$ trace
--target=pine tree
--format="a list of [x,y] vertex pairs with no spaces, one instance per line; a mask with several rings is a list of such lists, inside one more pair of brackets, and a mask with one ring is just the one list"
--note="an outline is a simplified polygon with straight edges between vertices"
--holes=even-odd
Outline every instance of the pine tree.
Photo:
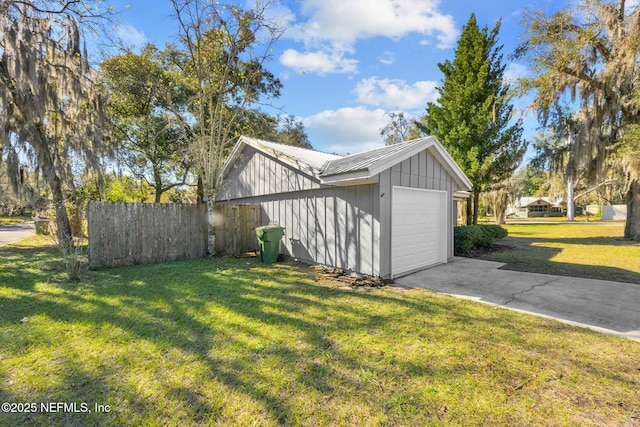
[[486,26],[480,30],[475,17],[473,13],[463,30],[452,61],[437,64],[444,75],[442,86],[437,88],[440,97],[436,103],[427,103],[427,114],[421,127],[426,133],[435,136],[441,141],[468,176],[473,185],[473,203],[467,203],[467,223],[477,223],[478,213],[478,202],[480,193],[510,176],[518,166],[526,149],[526,142],[522,138],[522,120],[512,124],[513,107],[510,103],[509,87],[503,80],[505,67],[502,63],[501,46],[497,45],[500,22],[489,32]]

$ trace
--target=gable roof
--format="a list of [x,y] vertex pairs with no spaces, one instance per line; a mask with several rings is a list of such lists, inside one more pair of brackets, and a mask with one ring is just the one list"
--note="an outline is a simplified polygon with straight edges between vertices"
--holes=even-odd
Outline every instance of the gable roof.
[[232,167],[235,161],[240,155],[246,146],[250,146],[259,151],[266,153],[287,164],[297,169],[299,169],[313,176],[318,177],[323,166],[329,161],[342,158],[341,156],[293,146],[286,145],[249,137],[241,136],[226,161],[221,172],[222,176],[225,177]]
[[557,207],[561,206],[562,200],[553,200],[549,197],[542,196],[544,197],[521,197],[515,201],[515,207],[527,207],[534,204],[538,204],[539,201],[542,201],[552,206]]
[[468,191],[472,190],[472,185],[468,178],[438,140],[432,136],[383,147],[343,157],[335,154],[330,154],[312,150],[241,136],[224,164],[222,172],[223,178],[229,171],[246,146],[250,146],[275,158],[318,179],[322,183],[332,185],[350,185],[361,182],[375,182],[379,173],[405,160],[422,151],[427,150],[438,159],[461,189]]
[[381,172],[409,158],[426,149],[439,160],[442,165],[454,179],[460,188],[468,191],[472,190],[472,183],[439,141],[433,136],[426,137],[387,146],[344,157],[327,163],[322,170],[320,176],[324,183],[346,184],[353,180],[371,180]]
[[325,166],[322,170],[321,175],[326,176],[336,175],[346,173],[368,169],[377,164],[391,158],[397,154],[402,152],[414,145],[422,140],[415,140],[409,142],[391,145],[351,155],[334,160]]

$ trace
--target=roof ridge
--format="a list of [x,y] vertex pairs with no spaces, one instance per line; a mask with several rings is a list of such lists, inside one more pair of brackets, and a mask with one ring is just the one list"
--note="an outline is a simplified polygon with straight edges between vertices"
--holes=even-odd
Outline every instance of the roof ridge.
[[422,137],[424,138],[412,139],[414,140],[403,141],[399,143],[387,145],[380,147],[362,151],[357,153],[347,155],[342,157],[342,159],[335,159],[338,160],[347,159],[351,157],[366,154],[373,153],[379,151],[387,150],[392,151],[396,151],[394,149],[405,148],[401,146],[409,145],[431,137]]
[[266,143],[271,145],[275,145],[289,148],[297,150],[303,150],[308,152],[317,153],[334,156],[341,158],[346,157],[335,153],[330,153],[322,151],[312,148],[307,148],[299,146],[286,144],[281,143],[260,138],[250,137],[244,136],[242,137],[248,140],[251,140],[262,143]]
[[[424,143],[434,136],[428,136],[416,139],[372,149],[357,153],[327,162],[321,170],[321,175],[329,175],[351,171],[355,169],[368,167],[374,162],[378,161],[384,158],[392,156],[399,152],[407,149],[407,147]],[[340,167],[340,165],[349,165],[349,167]]]
[[262,151],[269,152],[274,156],[291,164],[303,169],[308,173],[317,176],[329,161],[342,158],[336,154],[325,153],[317,150],[279,143],[258,138],[242,136],[238,141]]

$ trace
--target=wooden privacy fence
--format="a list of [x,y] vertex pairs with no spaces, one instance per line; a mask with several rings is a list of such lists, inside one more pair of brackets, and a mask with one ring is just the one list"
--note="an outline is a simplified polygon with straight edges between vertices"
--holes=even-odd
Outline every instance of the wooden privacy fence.
[[89,206],[88,213],[89,243],[89,262],[92,267],[129,265],[157,263],[181,259],[202,257],[206,255],[208,242],[207,211],[206,205],[91,202]]
[[261,209],[259,205],[244,205],[216,204],[213,206],[211,222],[215,255],[224,255],[241,254],[259,250],[255,234],[255,228],[260,226]]

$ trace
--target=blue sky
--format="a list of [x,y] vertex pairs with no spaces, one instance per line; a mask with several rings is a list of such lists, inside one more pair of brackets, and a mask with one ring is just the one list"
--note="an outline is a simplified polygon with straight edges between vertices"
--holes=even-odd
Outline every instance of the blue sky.
[[[454,49],[462,28],[472,13],[476,14],[478,25],[493,28],[498,19],[503,18],[499,38],[503,46],[504,62],[507,66],[507,78],[512,79],[527,72],[525,66],[511,61],[508,57],[519,42],[522,34],[521,19],[525,8],[552,11],[565,1],[535,0],[528,2],[501,0],[290,0],[281,3],[275,13],[288,23],[288,30],[276,44],[272,60],[266,67],[284,83],[281,98],[270,101],[274,108],[264,108],[271,114],[292,114],[302,119],[314,149],[341,154],[354,153],[384,145],[378,133],[388,122],[387,111],[403,111],[415,117],[423,114],[427,102],[437,100],[435,88],[441,84],[442,76],[437,64],[454,57]],[[115,5],[119,14],[120,34],[128,43],[139,46],[149,41],[161,46],[168,41],[175,41],[177,26],[169,16],[171,9],[166,0],[116,0]],[[532,114],[526,112],[527,99],[518,99],[513,102],[524,118],[527,136],[534,134],[537,124]]]

